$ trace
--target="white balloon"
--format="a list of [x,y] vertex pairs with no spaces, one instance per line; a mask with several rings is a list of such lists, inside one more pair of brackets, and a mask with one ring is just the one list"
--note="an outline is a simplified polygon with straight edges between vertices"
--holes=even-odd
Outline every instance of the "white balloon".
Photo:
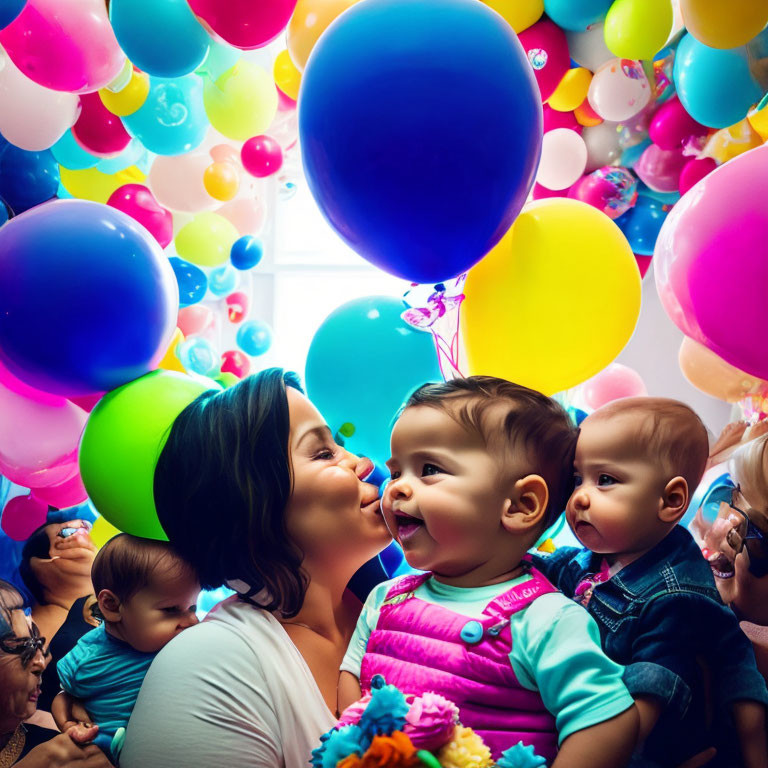
[[588,101],[593,110],[603,119],[616,122],[627,120],[640,112],[648,103],[651,97],[651,88],[644,70],[640,62],[626,59],[615,58],[600,67],[595,73],[590,83],[588,94]]
[[23,150],[40,151],[50,148],[74,123],[79,115],[79,97],[75,94],[48,89],[27,78],[13,63],[6,53],[0,49],[0,132],[7,141]]
[[600,22],[593,25],[585,31],[580,32],[566,31],[568,47],[571,58],[581,66],[594,72],[603,64],[615,56],[607,47],[604,38],[604,24]]
[[620,144],[621,134],[618,123],[605,121],[596,126],[585,127],[582,133],[582,137],[587,149],[588,155],[586,171],[591,172],[605,166],[618,164],[623,151]]
[[587,148],[582,138],[577,132],[567,128],[559,128],[548,132],[543,136],[541,157],[536,179],[538,183],[550,190],[561,190],[569,187],[580,178],[585,169],[587,158]]

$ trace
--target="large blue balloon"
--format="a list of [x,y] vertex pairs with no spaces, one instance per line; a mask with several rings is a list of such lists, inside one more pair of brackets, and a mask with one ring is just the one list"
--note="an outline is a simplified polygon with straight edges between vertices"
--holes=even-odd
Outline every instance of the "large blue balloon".
[[0,231],[0,359],[16,376],[36,388],[61,395],[82,395],[113,389],[153,369],[164,354],[174,329],[179,298],[174,273],[156,241],[138,222],[115,208],[84,200],[56,200],[9,220]]
[[308,395],[322,413],[334,434],[340,432],[350,450],[369,457],[381,467],[389,457],[389,440],[393,420],[399,408],[413,389],[427,381],[442,381],[432,335],[408,326],[400,317],[404,307],[400,300],[384,296],[372,296],[351,301],[337,308],[322,324],[315,334],[307,356],[305,378]]
[[146,149],[156,154],[171,155],[183,154],[198,146],[202,142],[209,124],[204,108],[202,79],[193,74],[182,77],[169,79],[150,76],[150,91],[144,104],[133,114],[122,118],[124,125],[130,134],[139,139]]
[[635,206],[618,218],[615,221],[626,237],[633,251],[637,255],[649,256],[653,255],[656,241],[663,223],[667,216],[669,206],[647,195],[639,195]]
[[16,215],[30,208],[55,197],[59,186],[60,176],[59,167],[50,149],[37,152],[27,151],[10,144],[0,153],[0,195]]
[[179,77],[191,73],[203,62],[207,54],[211,39],[193,14],[186,0],[112,0],[110,6],[110,18],[118,43],[132,63],[150,75],[169,78]]
[[362,256],[389,273],[420,283],[433,283],[458,275],[476,263],[509,229],[532,187],[541,149],[542,125],[540,94],[528,60],[511,27],[487,6],[475,0],[367,0],[346,10],[324,33],[313,50],[303,76],[299,112],[301,146],[306,177],[320,209],[339,235]]
[[700,42],[690,34],[685,34],[676,51],[673,72],[673,79],[681,102],[691,117],[706,126],[721,129],[732,125],[743,119],[750,107],[761,99],[764,92],[750,71],[750,58],[745,47],[729,49],[714,49]]

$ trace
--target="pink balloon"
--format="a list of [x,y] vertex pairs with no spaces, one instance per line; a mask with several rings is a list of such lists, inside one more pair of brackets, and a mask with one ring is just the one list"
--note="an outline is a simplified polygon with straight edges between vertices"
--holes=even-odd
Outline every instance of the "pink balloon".
[[227,350],[221,356],[222,361],[221,368],[222,373],[228,372],[232,373],[241,379],[248,375],[250,371],[251,365],[249,358],[243,353],[238,350]]
[[625,168],[605,166],[578,180],[569,190],[568,196],[585,202],[600,210],[612,219],[616,219],[631,208],[637,200],[637,181],[631,172]]
[[569,190],[566,189],[562,190],[551,190],[537,182],[534,185],[532,192],[532,199],[535,200],[557,197],[567,197]]
[[768,326],[768,304],[764,290],[768,282],[768,259],[766,255],[766,235],[768,225],[768,144],[741,154],[715,169],[701,180],[674,206],[664,222],[656,243],[654,258],[657,289],[667,314],[686,335],[701,343],[733,366],[761,379],[768,379],[768,356],[765,352],[765,330]]
[[581,133],[583,126],[579,124],[573,112],[563,112],[552,109],[548,104],[543,104],[543,133],[559,128],[566,128]]
[[141,184],[127,184],[118,188],[108,199],[107,204],[129,215],[147,229],[158,242],[163,249],[173,240],[173,217],[170,211],[159,204],[149,189]]
[[685,194],[688,190],[717,167],[716,161],[710,157],[689,160],[683,168],[680,174],[679,190],[681,195]]
[[634,254],[635,259],[641,276],[641,279],[644,278],[650,267],[652,260],[652,256]]
[[213,314],[210,307],[198,304],[179,309],[177,324],[179,329],[185,337],[202,333],[208,328],[213,321]]
[[119,154],[127,146],[131,139],[124,127],[120,118],[107,110],[98,93],[91,93],[80,96],[81,110],[80,115],[72,128],[72,134],[79,145],[88,152],[99,157],[113,157]]
[[28,0],[20,14],[0,32],[0,42],[16,66],[33,81],[53,90],[80,93],[95,91],[111,82],[123,68],[125,57],[118,44],[109,21],[104,0]]
[[239,164],[239,154],[236,148],[227,144],[219,144],[212,147],[210,151],[210,156],[214,162],[231,162],[235,164]]
[[61,396],[41,391],[30,386],[16,377],[6,368],[4,364],[0,361],[0,386],[4,387],[9,390],[27,399],[46,405],[57,406],[61,406],[65,404],[65,398]]
[[24,496],[17,496],[8,501],[3,510],[0,525],[7,536],[16,541],[25,541],[41,526],[46,522],[48,510],[48,504],[30,495]]
[[525,51],[540,89],[542,102],[547,100],[555,90],[570,66],[570,59],[566,37],[564,31],[550,20],[544,19],[520,33],[518,37]]
[[297,101],[293,99],[282,91],[279,87],[276,86],[278,94],[278,110],[283,111],[294,110],[297,106]]
[[242,49],[260,48],[275,39],[286,26],[294,10],[297,0],[262,0],[258,2],[251,0],[187,0],[193,12],[212,33],[233,46]]
[[271,176],[282,167],[283,159],[282,150],[278,142],[265,134],[248,139],[244,144],[241,150],[241,159],[244,169],[253,176],[260,178]]
[[652,143],[644,151],[633,167],[636,174],[651,189],[660,192],[676,192],[679,188],[681,171],[690,159],[681,149],[664,150]]
[[245,196],[231,201],[215,211],[233,224],[241,235],[258,233],[263,227],[266,215],[265,206],[261,198],[250,199]]
[[60,484],[71,478],[77,471],[77,453],[79,440],[86,422],[87,413],[65,399],[60,405],[45,404],[28,399],[0,385],[0,472],[16,484],[30,488],[46,487]]
[[618,363],[612,363],[582,385],[585,404],[590,408],[595,410],[608,403],[621,398],[644,396],[648,395],[646,387],[640,375],[633,369]]
[[105,393],[101,392],[88,395],[78,396],[67,398],[74,404],[88,413],[90,413]]
[[203,181],[205,171],[212,161],[208,152],[195,152],[174,156],[157,156],[154,160],[147,180],[147,184],[160,204],[168,209],[193,213],[214,208],[218,202],[207,193]]
[[244,292],[238,291],[227,296],[226,301],[228,309],[228,318],[231,323],[239,323],[247,316],[249,309],[249,301],[248,296]]
[[32,489],[32,496],[58,509],[65,509],[79,504],[83,502],[87,499],[87,492],[85,488],[79,471],[74,476],[60,485],[44,488]]
[[699,123],[688,114],[676,95],[659,107],[653,116],[648,130],[650,139],[663,150],[672,150],[682,148],[687,140],[692,137],[705,136],[708,132],[708,128]]

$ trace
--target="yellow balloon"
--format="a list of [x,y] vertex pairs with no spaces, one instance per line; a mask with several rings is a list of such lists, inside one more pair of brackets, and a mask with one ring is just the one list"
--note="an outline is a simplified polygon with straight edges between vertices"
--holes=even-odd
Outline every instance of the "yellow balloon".
[[764,98],[755,108],[755,109],[748,114],[747,118],[752,128],[760,137],[764,142],[768,140],[768,100]]
[[644,59],[650,60],[663,48],[671,33],[673,22],[673,9],[670,0],[615,0],[608,11],[605,21],[604,38],[608,49],[618,57],[637,60]]
[[584,202],[563,198],[550,198],[529,203],[500,242],[468,274],[462,311],[462,332],[470,374],[485,374],[501,377],[551,394],[577,385],[601,370],[616,357],[632,335],[640,311],[641,279],[631,248],[618,226],[601,212]]
[[239,188],[240,178],[236,167],[230,162],[214,162],[205,170],[203,180],[205,188],[209,195],[215,199],[222,201],[228,201],[235,197]]
[[579,67],[568,70],[547,102],[553,110],[564,112],[573,111],[579,107],[587,97],[589,86],[592,79],[592,74],[587,68]]
[[224,217],[212,212],[204,212],[196,214],[192,221],[183,226],[176,236],[175,241],[176,251],[181,258],[200,266],[213,267],[224,263],[229,258],[231,246],[239,236],[238,229]]
[[724,49],[736,47],[746,44],[762,30],[768,21],[768,0],[681,0],[680,5],[685,26],[692,35],[700,41],[711,47]]
[[287,47],[292,62],[299,71],[303,72],[310,53],[320,36],[335,18],[359,0],[298,0],[287,28]]
[[68,192],[75,197],[96,202],[105,203],[114,191],[125,184],[134,183],[142,183],[146,177],[135,165],[112,175],[105,174],[95,168],[72,170],[60,166],[60,181]]
[[109,540],[122,532],[113,525],[104,517],[100,515],[93,524],[90,537],[94,544],[99,548],[103,547]]
[[724,163],[749,150],[762,145],[764,140],[749,119],[745,119],[736,124],[717,131],[710,138],[705,147],[704,154],[712,157],[720,164]]
[[300,71],[296,67],[291,59],[288,50],[283,50],[278,55],[274,63],[273,72],[275,83],[280,90],[290,98],[294,100],[298,99],[299,90],[302,76]]
[[498,13],[512,26],[516,33],[519,33],[536,23],[541,17],[544,11],[544,5],[543,0],[481,0]]
[[240,60],[232,67],[219,76],[216,80],[206,79],[204,87],[204,105],[206,113],[213,127],[226,137],[240,141],[262,134],[268,129],[277,112],[278,98],[273,78],[267,71],[250,61]]
[[124,88],[115,93],[107,88],[99,89],[99,96],[106,109],[118,116],[128,116],[137,111],[146,101],[149,91],[149,77],[146,73],[134,70],[128,83]]
[[178,371],[182,373],[186,372],[184,368],[176,354],[176,350],[179,344],[186,340],[180,329],[176,328],[169,345],[164,356],[157,367],[167,370],[171,370]]

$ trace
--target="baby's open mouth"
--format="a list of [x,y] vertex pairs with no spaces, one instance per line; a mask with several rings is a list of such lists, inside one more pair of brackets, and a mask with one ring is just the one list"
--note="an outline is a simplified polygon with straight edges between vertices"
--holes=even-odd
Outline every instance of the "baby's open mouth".
[[725,554],[718,552],[709,557],[708,560],[714,576],[721,579],[728,579],[733,577],[735,573],[735,568],[733,563]]
[[401,542],[407,540],[417,533],[425,525],[423,520],[402,512],[395,512],[395,523],[397,527],[397,535]]

